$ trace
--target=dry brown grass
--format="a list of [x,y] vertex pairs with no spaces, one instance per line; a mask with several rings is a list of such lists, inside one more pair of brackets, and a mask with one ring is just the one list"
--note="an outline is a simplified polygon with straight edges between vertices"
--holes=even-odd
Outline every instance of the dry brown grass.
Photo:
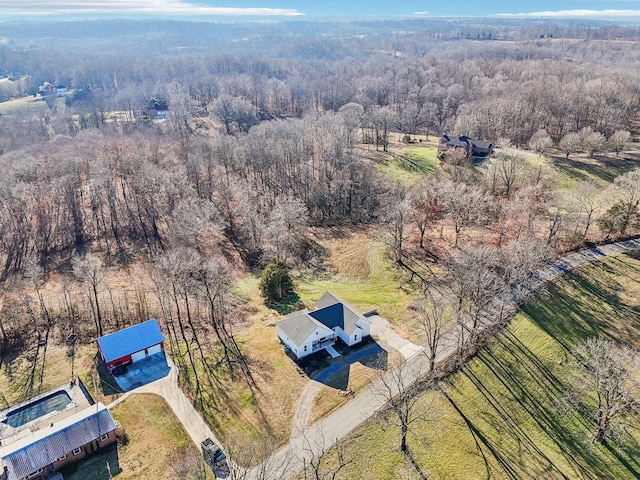
[[[114,419],[123,426],[129,441],[125,444],[118,446],[117,451],[111,450],[92,456],[79,466],[78,470],[65,478],[72,480],[104,480],[108,478],[105,467],[105,461],[110,461],[112,473],[119,480],[134,480],[158,478],[177,478],[176,465],[187,454],[199,459],[201,454],[167,404],[161,397],[153,394],[134,394],[110,410]],[[213,479],[213,475],[209,472],[208,479]]]

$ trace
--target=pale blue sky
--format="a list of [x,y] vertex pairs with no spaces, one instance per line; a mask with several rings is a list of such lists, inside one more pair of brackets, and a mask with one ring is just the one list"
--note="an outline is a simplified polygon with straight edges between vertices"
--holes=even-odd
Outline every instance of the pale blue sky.
[[0,14],[96,13],[123,14],[146,14],[223,15],[236,14],[330,16],[405,16],[409,15],[446,16],[499,16],[503,15],[531,17],[564,17],[602,19],[607,18],[630,19],[634,17],[640,18],[640,0],[539,0],[527,2],[508,0],[481,1],[477,0],[461,0],[450,2],[439,0],[402,0],[398,1],[352,0],[0,0]]

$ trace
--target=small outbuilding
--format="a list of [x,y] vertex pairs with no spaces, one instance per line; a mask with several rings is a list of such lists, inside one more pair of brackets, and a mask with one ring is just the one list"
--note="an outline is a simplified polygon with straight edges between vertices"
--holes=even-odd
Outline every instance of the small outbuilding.
[[156,319],[152,319],[147,321],[104,336],[97,339],[97,347],[105,364],[111,369],[119,365],[124,365],[137,362],[164,350],[164,338]]

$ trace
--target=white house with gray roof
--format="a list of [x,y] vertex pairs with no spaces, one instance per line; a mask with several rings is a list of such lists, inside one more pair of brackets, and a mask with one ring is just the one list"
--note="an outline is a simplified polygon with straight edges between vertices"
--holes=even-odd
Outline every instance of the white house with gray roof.
[[370,335],[370,323],[365,317],[336,295],[327,292],[316,302],[316,310],[310,311],[305,309],[289,315],[276,324],[277,335],[281,342],[299,359],[326,348],[334,357],[333,345],[338,337],[349,347],[361,342],[366,337]]

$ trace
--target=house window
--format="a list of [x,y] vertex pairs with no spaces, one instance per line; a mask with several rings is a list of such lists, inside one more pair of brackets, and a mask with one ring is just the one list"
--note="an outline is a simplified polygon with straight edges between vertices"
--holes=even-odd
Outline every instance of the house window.
[[100,441],[104,441],[108,439],[108,434],[104,434],[100,436]]
[[63,455],[56,460],[61,461],[67,458],[67,455],[65,454]]
[[307,349],[307,345],[304,345],[304,350],[306,353]]
[[43,468],[39,469],[39,470],[28,475],[26,478],[32,478],[37,476],[43,472]]
[[77,455],[81,453],[82,449],[81,448],[77,448],[72,451],[73,456],[74,455]]

